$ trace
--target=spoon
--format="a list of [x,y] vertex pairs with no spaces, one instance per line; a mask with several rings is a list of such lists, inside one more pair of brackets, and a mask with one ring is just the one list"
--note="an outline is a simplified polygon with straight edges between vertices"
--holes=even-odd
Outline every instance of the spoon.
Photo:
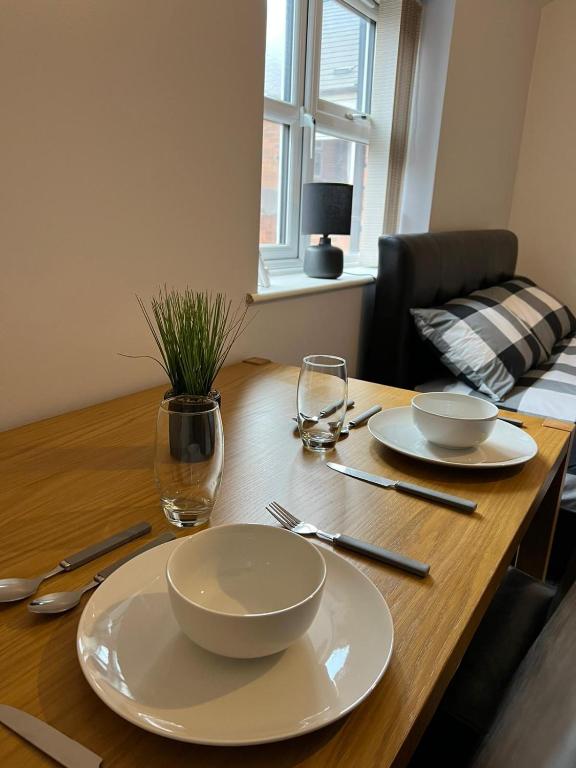
[[[310,416],[300,412],[300,416],[305,423],[312,424],[316,424],[316,423],[337,411],[343,405],[343,401],[341,400],[323,408],[320,412],[318,416]],[[355,403],[354,399],[348,399],[346,402],[346,410],[350,410],[354,407]],[[298,417],[292,417],[293,421],[298,422]]]
[[28,604],[28,610],[33,613],[56,614],[65,612],[73,608],[78,605],[84,593],[98,586],[101,582],[95,577],[91,582],[79,590],[73,591],[64,591],[45,595],[35,599]]
[[64,571],[64,568],[59,565],[50,571],[36,578],[8,578],[0,580],[0,602],[15,602],[26,598],[34,594],[37,590],[42,581]]
[[95,575],[90,583],[77,590],[71,591],[65,591],[48,594],[35,599],[28,604],[28,610],[33,613],[42,614],[56,614],[63,613],[77,606],[85,593],[101,584],[108,576],[122,565],[140,554],[154,547],[175,539],[175,535],[170,532],[166,532],[142,547],[117,561]]
[[141,522],[96,544],[90,546],[75,554],[62,559],[56,567],[40,576],[33,578],[12,578],[0,579],[0,603],[7,602],[13,602],[24,599],[34,594],[43,581],[59,573],[70,571],[121,545],[147,533],[152,529],[148,522]]
[[[301,415],[304,423],[303,425],[305,428],[307,424],[315,424],[320,420],[316,417],[305,417],[302,413]],[[342,436],[347,436],[349,433],[349,428],[348,424],[342,426],[339,435]],[[297,417],[293,417],[292,420],[297,423],[298,421]],[[328,422],[332,426],[335,422]]]

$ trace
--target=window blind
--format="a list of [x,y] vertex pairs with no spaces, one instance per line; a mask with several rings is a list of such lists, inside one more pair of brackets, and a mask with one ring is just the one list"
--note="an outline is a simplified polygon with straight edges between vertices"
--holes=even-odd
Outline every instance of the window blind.
[[383,233],[392,233],[398,230],[402,186],[407,151],[410,111],[420,35],[420,26],[422,9],[418,0],[404,0],[401,15],[396,81],[390,150]]
[[421,5],[417,0],[382,0],[377,10],[378,17],[375,50],[371,128],[360,250],[362,264],[366,266],[376,266],[378,261],[378,237],[397,230],[407,146],[412,87],[414,79],[420,32]]

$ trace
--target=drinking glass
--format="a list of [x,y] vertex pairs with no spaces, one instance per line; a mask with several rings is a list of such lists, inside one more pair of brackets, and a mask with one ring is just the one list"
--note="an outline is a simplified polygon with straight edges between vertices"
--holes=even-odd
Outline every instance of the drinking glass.
[[343,358],[326,355],[310,355],[303,359],[297,388],[297,412],[299,432],[304,445],[309,450],[323,452],[333,449],[339,437],[346,411],[347,397],[347,377],[346,362]]
[[191,527],[201,525],[209,520],[219,489],[222,475],[224,446],[222,425],[219,406],[212,398],[186,395],[165,399],[160,405],[157,422],[155,454],[155,477],[166,519],[178,527]]

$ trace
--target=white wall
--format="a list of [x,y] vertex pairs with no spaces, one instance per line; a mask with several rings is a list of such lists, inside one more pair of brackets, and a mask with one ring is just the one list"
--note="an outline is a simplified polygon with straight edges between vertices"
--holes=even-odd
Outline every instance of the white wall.
[[520,270],[554,293],[576,311],[576,197],[575,190],[576,168],[576,102],[575,93],[576,73],[576,2],[572,0],[555,0],[543,8],[518,169],[510,225],[520,238]]
[[[256,287],[265,16],[265,0],[204,2],[189,0],[0,0],[0,87],[2,115],[0,122],[0,428],[5,428],[160,383],[164,374],[148,360],[127,360],[116,354],[154,352],[133,295],[151,296],[162,283],[226,291],[237,302]],[[284,362],[297,362],[307,352],[339,352],[355,367],[362,291],[354,288],[333,294],[262,306],[230,359],[262,354]]]
[[540,13],[540,3],[535,0],[457,0],[455,11],[430,218],[430,230],[507,227],[509,221],[514,183]]

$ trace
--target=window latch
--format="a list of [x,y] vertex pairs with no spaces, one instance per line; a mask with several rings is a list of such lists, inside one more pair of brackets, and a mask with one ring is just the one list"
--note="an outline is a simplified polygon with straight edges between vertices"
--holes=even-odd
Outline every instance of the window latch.
[[300,109],[300,121],[299,123],[301,128],[310,128],[309,154],[309,159],[313,159],[314,153],[316,122],[316,118],[302,107]]
[[369,115],[365,113],[357,112],[348,112],[344,115],[346,119],[353,121],[357,120],[361,121],[365,121],[369,120]]

